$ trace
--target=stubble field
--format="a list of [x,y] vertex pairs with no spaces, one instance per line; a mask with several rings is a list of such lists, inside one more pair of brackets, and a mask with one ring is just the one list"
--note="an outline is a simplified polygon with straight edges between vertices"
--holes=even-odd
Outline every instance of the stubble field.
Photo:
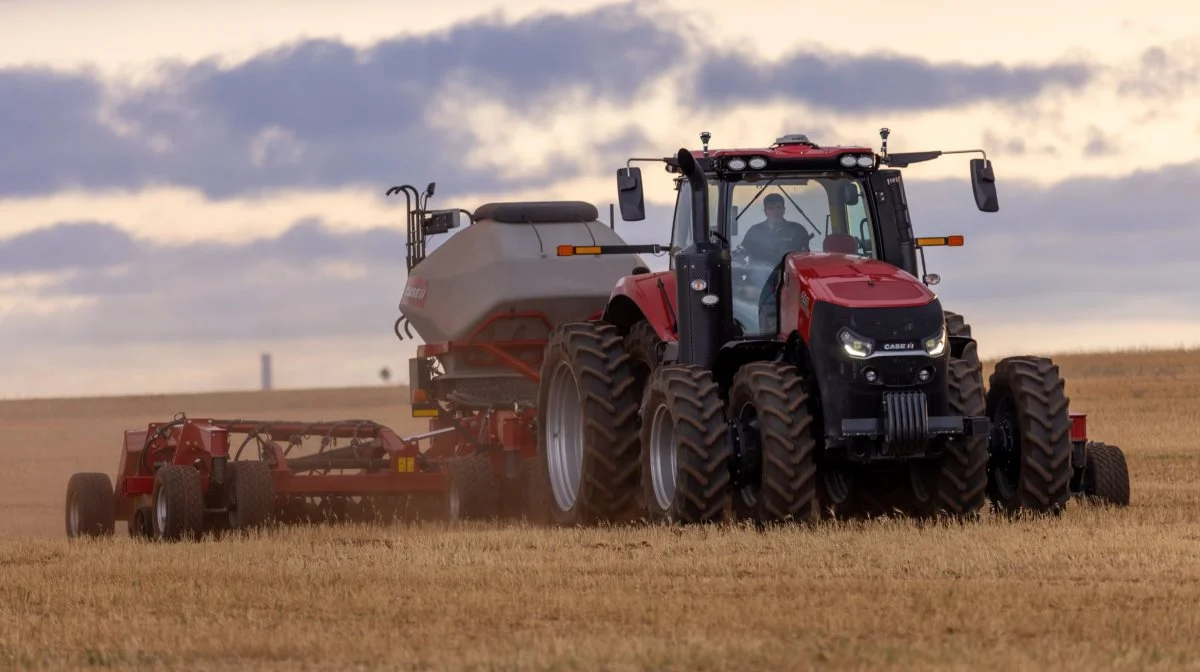
[[1072,504],[1061,520],[1003,523],[988,515],[977,525],[924,528],[896,520],[761,532],[739,528],[552,530],[518,526],[347,526],[285,530],[255,537],[191,544],[143,544],[122,536],[95,543],[66,543],[61,502],[72,471],[115,471],[122,430],[175,414],[310,419],[373,418],[406,433],[421,431],[422,423],[407,416],[402,388],[0,403],[4,440],[0,466],[0,669],[153,668],[191,669],[687,669],[1200,669],[1200,440],[1196,403],[1200,396],[1200,351],[1058,356],[1074,409],[1088,411],[1091,436],[1124,447],[1132,475],[1132,505],[1126,510]]

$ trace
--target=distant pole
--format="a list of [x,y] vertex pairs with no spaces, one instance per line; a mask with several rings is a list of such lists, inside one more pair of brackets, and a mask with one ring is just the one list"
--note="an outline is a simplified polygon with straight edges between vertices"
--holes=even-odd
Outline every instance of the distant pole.
[[271,375],[271,356],[268,352],[261,355],[261,387],[263,391],[267,391],[271,389],[272,384]]

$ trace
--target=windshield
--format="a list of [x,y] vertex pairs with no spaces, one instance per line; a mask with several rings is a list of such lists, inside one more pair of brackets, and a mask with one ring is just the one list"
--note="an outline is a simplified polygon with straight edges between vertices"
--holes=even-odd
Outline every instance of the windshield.
[[824,175],[764,175],[761,179],[738,182],[732,186],[729,202],[734,303],[734,315],[747,333],[768,333],[774,328],[773,324],[759,323],[759,306],[773,298],[764,295],[764,285],[785,255],[794,252],[834,252],[876,258],[874,231],[861,182],[832,172]]

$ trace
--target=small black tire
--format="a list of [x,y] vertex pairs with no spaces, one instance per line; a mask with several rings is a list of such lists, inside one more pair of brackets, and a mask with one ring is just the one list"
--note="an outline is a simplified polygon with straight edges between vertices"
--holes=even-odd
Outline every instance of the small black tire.
[[996,512],[1012,515],[1023,511],[1060,516],[1071,497],[1072,464],[1071,421],[1068,412],[1069,400],[1058,368],[1049,357],[1019,356],[999,360],[990,379],[987,394],[987,414],[993,426],[988,469],[988,493]]
[[153,511],[152,507],[141,505],[133,508],[127,525],[129,536],[136,539],[151,539],[153,534],[152,521]]
[[473,520],[492,519],[498,516],[500,511],[499,493],[491,462],[487,455],[474,455],[454,458],[447,461],[445,504],[447,517],[451,520]]
[[710,370],[695,365],[668,365],[656,369],[646,389],[642,412],[641,446],[642,450],[641,476],[644,501],[650,521],[690,524],[723,522],[730,499],[730,460],[732,455],[724,404]]
[[265,462],[254,460],[229,462],[229,482],[227,488],[228,527],[232,530],[249,530],[263,528],[275,521],[275,494],[274,483],[269,466]]
[[115,510],[114,489],[112,481],[107,473],[76,473],[71,476],[67,485],[66,496],[65,525],[68,538],[95,537],[112,536],[115,532]]
[[166,465],[159,470],[155,477],[152,496],[152,532],[155,539],[166,541],[174,541],[186,539],[199,540],[204,532],[204,517],[205,511],[204,498],[199,471],[190,466],[176,465]]
[[1097,503],[1126,507],[1130,502],[1130,481],[1126,458],[1120,447],[1100,442],[1090,442],[1087,447],[1088,454],[1083,475],[1083,493],[1086,498]]
[[749,485],[734,493],[735,512],[760,524],[811,521],[819,519],[820,514],[817,490],[816,442],[813,436],[814,419],[810,413],[809,396],[803,386],[803,380],[794,366],[785,362],[750,362],[739,369],[732,382],[728,409],[730,422],[739,427],[743,437],[758,448],[758,485]]

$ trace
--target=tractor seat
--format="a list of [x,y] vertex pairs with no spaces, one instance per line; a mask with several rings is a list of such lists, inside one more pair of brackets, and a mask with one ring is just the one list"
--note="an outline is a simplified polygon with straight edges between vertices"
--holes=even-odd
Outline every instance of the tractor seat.
[[827,253],[832,253],[849,254],[854,255],[858,254],[858,242],[854,237],[848,234],[840,233],[834,233],[826,236],[823,242],[823,251]]

